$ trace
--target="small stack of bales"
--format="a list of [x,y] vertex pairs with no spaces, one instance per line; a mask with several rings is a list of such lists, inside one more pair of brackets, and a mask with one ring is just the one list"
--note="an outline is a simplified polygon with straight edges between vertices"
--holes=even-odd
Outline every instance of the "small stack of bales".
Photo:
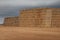
[[18,28],[19,24],[19,17],[18,16],[16,17],[9,17],[5,18],[5,21],[3,25],[5,26],[9,26],[7,27],[11,26],[9,27],[14,26],[12,27],[17,26]]

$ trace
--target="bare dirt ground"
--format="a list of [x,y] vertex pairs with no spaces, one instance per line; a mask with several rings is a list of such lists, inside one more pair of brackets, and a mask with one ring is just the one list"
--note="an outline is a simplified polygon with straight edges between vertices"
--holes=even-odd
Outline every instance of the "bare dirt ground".
[[0,27],[0,40],[60,40],[60,28],[43,28],[31,27]]

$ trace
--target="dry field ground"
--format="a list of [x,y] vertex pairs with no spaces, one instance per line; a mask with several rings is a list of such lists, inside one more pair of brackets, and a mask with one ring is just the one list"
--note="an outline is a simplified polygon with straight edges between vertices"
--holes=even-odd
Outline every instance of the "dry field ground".
[[60,28],[43,28],[31,27],[0,27],[0,40],[60,40]]

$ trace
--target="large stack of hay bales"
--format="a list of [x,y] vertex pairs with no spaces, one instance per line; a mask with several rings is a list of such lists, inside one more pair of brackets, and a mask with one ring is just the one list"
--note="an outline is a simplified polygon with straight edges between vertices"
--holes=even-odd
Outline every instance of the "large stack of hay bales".
[[5,18],[5,21],[3,25],[6,26],[14,26],[18,27],[16,26],[23,27],[60,27],[60,9],[58,8],[35,8],[31,9],[25,9],[21,11],[20,10],[19,16],[15,17],[11,17]]
[[60,15],[60,9],[58,8],[36,8],[32,9],[22,10],[19,18],[20,18],[20,26],[23,27],[60,27],[60,17],[59,19]]

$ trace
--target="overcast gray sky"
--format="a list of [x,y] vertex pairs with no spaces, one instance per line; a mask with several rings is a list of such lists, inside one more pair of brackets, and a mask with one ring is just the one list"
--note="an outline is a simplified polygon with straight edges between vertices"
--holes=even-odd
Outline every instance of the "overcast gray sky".
[[5,17],[8,16],[18,16],[19,10],[24,9],[22,8],[27,8],[40,7],[54,7],[52,8],[57,7],[57,8],[60,7],[60,0],[0,0],[0,20]]
[[60,6],[59,2],[60,4],[60,0],[0,0],[0,17],[7,16],[14,16],[18,15],[18,11],[23,8],[28,7],[26,8],[37,7],[43,7],[41,6],[45,7],[49,7],[53,6],[51,7],[55,6],[54,7],[58,4]]

